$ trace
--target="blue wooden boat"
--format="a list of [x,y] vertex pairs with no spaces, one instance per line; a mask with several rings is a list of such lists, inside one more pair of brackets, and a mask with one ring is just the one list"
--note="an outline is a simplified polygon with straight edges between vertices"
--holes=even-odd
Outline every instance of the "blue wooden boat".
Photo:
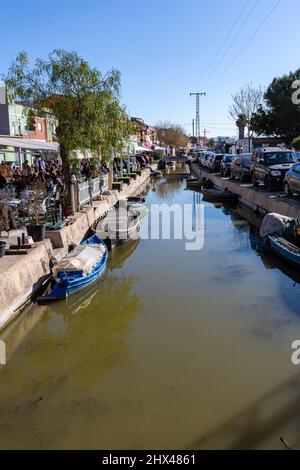
[[272,249],[275,253],[288,262],[299,267],[300,267],[300,248],[287,240],[279,236],[271,235],[267,235],[267,239],[270,245],[270,249]]
[[[38,298],[37,301],[40,305],[53,301],[62,300],[90,285],[101,277],[105,271],[108,258],[108,250],[106,245],[97,234],[95,234],[84,241],[72,252],[62,259],[54,269],[54,283],[49,294]],[[85,269],[88,264],[90,269],[86,273]],[[93,256],[95,260],[95,264],[91,267],[93,260]],[[78,263],[78,269],[76,266]]]

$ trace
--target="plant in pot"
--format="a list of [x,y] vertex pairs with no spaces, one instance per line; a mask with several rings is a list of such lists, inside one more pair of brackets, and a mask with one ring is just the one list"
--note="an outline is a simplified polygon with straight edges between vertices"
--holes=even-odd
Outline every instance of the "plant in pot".
[[[16,229],[17,227],[16,221],[11,207],[8,202],[11,201],[13,197],[13,195],[10,189],[6,188],[0,191],[0,237],[2,232],[6,232],[8,238],[10,229]],[[2,240],[0,242],[0,257],[5,255],[6,246],[6,242]]]
[[62,203],[63,211],[65,217],[68,217],[73,215],[73,210],[72,206],[70,202],[70,197],[68,193],[66,192],[63,197]]
[[29,222],[26,226],[28,236],[31,236],[34,242],[36,242],[44,240],[46,227],[45,220],[46,208],[45,201],[47,194],[46,186],[42,181],[36,180],[32,185],[31,190],[27,192],[27,201],[24,203],[27,205],[28,209]]

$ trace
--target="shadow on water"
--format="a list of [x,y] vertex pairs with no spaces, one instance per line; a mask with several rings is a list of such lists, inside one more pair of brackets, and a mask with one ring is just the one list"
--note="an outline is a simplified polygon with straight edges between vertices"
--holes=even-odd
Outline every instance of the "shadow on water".
[[[249,407],[214,430],[191,444],[190,449],[214,449],[241,450],[261,448],[268,449],[268,440],[274,438],[278,441],[278,447],[286,448],[286,444],[295,449],[299,446],[300,442],[299,437],[295,438],[291,441],[289,437],[291,431],[295,429],[299,431],[300,407],[300,397],[299,393],[300,379],[300,375],[298,372],[293,378],[282,384],[261,398]],[[298,431],[296,436],[299,436]]]

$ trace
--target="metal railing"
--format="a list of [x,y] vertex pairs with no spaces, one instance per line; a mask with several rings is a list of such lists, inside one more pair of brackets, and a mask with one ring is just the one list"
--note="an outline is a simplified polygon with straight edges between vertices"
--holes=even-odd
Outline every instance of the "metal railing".
[[101,193],[108,190],[109,188],[109,179],[108,174],[105,174],[100,176],[100,185]]
[[85,204],[90,203],[92,199],[96,197],[108,189],[108,175],[101,175],[101,176],[82,183],[77,184],[77,188],[78,206],[80,207]]

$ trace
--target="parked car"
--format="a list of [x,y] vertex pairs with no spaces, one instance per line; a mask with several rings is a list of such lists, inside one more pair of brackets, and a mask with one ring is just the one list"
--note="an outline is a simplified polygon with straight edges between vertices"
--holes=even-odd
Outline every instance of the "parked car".
[[233,179],[238,178],[242,182],[251,181],[251,166],[252,154],[250,153],[248,154],[243,154],[237,155],[235,159],[233,161],[231,167],[231,178]]
[[221,162],[224,156],[223,154],[213,154],[209,159],[208,165],[209,164],[208,168],[210,172],[216,173],[220,172],[221,164]]
[[294,193],[299,194],[300,194],[300,163],[296,163],[289,169],[285,176],[284,185],[284,190],[285,194],[289,197],[293,195]]
[[300,161],[300,152],[295,152],[297,160]]
[[297,162],[295,153],[291,150],[282,149],[278,147],[273,148],[260,148],[255,150],[252,156],[251,169],[251,174],[252,182],[255,187],[259,185],[259,183],[263,183],[268,191],[272,191],[278,189],[282,189],[283,184],[286,172],[289,170],[293,163]]
[[198,152],[198,154],[197,159],[200,164],[201,164],[202,157],[203,157],[205,152],[202,151]]
[[231,174],[231,167],[234,155],[224,155],[224,156],[221,162],[220,169],[221,176],[230,176]]
[[208,165],[208,162],[211,155],[213,155],[213,152],[207,152],[203,154],[201,158],[201,167],[202,165],[205,169],[205,166],[207,169]]

